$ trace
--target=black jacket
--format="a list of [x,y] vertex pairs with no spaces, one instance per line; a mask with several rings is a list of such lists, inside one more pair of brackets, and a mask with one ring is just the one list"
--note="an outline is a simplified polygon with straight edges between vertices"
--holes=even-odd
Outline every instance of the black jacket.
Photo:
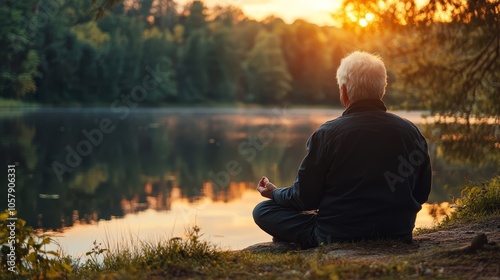
[[279,204],[301,210],[318,210],[316,234],[319,242],[379,238],[411,239],[417,212],[421,209],[421,204],[427,201],[431,186],[431,169],[426,141],[415,125],[409,121],[387,112],[383,102],[379,100],[364,100],[355,103],[348,107],[341,117],[325,123],[314,132],[307,142],[307,153],[300,166],[294,184],[288,188],[276,189],[273,193],[273,200]]

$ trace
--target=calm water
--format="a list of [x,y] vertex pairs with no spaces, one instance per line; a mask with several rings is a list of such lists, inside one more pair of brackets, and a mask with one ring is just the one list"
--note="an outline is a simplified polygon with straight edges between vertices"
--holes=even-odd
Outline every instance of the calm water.
[[[341,115],[342,110],[278,109],[147,109],[130,112],[112,112],[108,109],[43,109],[30,112],[11,110],[0,113],[0,147],[1,161],[5,168],[9,164],[16,164],[16,207],[20,217],[36,228],[57,231],[61,245],[66,252],[77,255],[90,250],[94,240],[112,246],[126,241],[155,240],[164,237],[183,236],[186,228],[195,224],[201,227],[205,238],[225,248],[240,249],[252,244],[271,240],[252,223],[251,212],[256,203],[264,199],[254,190],[257,180],[264,174],[281,187],[292,183],[297,168],[305,153],[305,143],[310,134],[323,122]],[[486,143],[475,143],[461,132],[443,135],[442,128],[428,123],[419,112],[396,112],[418,124],[429,140],[434,172],[433,189],[429,202],[442,205],[426,205],[419,215],[416,226],[429,226],[446,211],[452,196],[458,196],[460,188],[469,180],[479,181],[490,178],[499,171],[499,139],[488,137]],[[5,209],[6,191],[0,193],[1,208]],[[487,127],[488,132],[495,128]]]

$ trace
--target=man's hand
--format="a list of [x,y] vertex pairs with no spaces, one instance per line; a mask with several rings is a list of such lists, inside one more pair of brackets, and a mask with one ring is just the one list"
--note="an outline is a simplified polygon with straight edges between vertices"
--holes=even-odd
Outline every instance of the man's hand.
[[272,199],[272,196],[273,190],[277,188],[275,185],[270,182],[266,176],[262,177],[258,184],[257,189],[260,193],[262,196],[267,198]]

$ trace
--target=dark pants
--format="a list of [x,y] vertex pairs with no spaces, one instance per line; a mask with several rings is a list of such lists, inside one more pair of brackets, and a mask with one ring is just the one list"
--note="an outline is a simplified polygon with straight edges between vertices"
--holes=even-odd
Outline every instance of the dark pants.
[[316,214],[308,214],[301,211],[276,204],[273,200],[267,200],[258,204],[253,211],[253,217],[256,224],[263,230],[272,236],[280,240],[299,244],[302,249],[317,247],[318,243],[315,232],[316,224]]

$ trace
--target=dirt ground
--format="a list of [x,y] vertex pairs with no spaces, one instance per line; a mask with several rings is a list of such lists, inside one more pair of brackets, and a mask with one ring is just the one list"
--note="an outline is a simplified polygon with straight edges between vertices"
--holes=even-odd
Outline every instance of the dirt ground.
[[464,279],[500,279],[500,218],[496,217],[480,222],[468,224],[463,224],[449,227],[444,230],[440,230],[433,232],[418,234],[414,237],[415,245],[417,248],[416,260],[422,261],[427,273],[438,270],[443,277],[456,277]]
[[[392,242],[379,242],[339,243],[316,249],[300,251],[301,255],[316,254],[321,253],[323,260],[335,262],[342,260],[349,263],[366,265],[370,267],[400,267],[403,263],[410,278],[443,278],[466,279],[500,279],[500,217],[493,217],[483,221],[449,226],[441,230],[432,230],[415,234],[413,244],[404,244]],[[268,252],[279,253],[297,249],[293,245],[282,243],[261,243],[245,249],[254,252]]]

